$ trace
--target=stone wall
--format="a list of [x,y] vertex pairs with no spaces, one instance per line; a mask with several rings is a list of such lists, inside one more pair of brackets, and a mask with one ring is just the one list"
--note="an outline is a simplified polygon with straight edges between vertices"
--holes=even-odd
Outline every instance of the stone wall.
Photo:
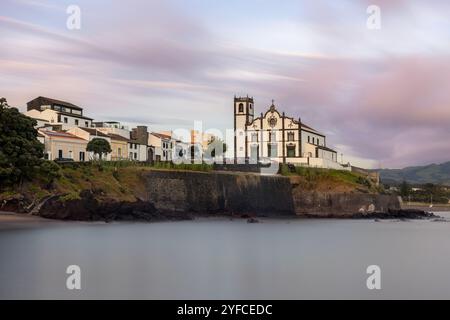
[[156,210],[207,213],[230,213],[260,215],[293,215],[295,211],[291,194],[292,187],[288,178],[271,176],[263,176],[254,174],[232,173],[177,172],[172,171],[153,171],[144,173],[144,179],[148,193],[146,200],[154,204]]

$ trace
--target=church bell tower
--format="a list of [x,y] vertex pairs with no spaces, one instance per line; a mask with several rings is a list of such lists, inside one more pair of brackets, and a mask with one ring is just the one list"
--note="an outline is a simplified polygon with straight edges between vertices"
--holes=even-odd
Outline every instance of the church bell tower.
[[234,152],[235,162],[237,158],[243,158],[247,157],[247,135],[246,133],[247,129],[247,125],[253,122],[254,116],[254,104],[253,97],[238,97],[234,96],[234,130],[235,134],[234,143]]

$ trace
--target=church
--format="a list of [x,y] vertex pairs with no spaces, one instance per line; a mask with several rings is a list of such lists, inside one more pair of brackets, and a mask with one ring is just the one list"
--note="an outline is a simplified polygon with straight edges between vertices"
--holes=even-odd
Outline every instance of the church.
[[262,158],[269,158],[280,163],[290,163],[296,165],[302,165],[314,167],[338,169],[342,170],[344,167],[338,163],[338,155],[336,151],[327,146],[326,136],[322,133],[303,123],[301,118],[296,119],[288,116],[278,110],[273,101],[266,111],[255,118],[255,109],[253,97],[234,97],[234,128],[235,132],[234,151],[235,162],[242,161],[242,159],[248,159],[254,164]]

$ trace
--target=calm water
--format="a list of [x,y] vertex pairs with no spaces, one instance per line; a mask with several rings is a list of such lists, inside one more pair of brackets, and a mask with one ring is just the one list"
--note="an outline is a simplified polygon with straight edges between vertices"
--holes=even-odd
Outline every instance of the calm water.
[[[74,223],[44,222],[28,228],[0,230],[0,298],[128,298],[163,299],[290,299],[316,298],[450,298],[450,222],[413,221],[405,222],[386,222],[339,220],[266,220],[258,224],[248,224],[243,220],[207,220],[147,224],[141,223]],[[66,289],[66,267],[73,264],[81,266],[82,291],[70,291]],[[381,291],[369,291],[366,286],[366,267],[373,264],[381,266]]]

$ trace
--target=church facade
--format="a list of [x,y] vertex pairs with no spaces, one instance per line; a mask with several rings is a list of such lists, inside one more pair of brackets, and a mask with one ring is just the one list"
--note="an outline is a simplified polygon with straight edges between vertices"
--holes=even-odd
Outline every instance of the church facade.
[[339,169],[343,169],[342,165],[338,163],[338,155],[336,151],[327,146],[326,136],[313,128],[303,123],[301,119],[290,117],[279,111],[273,101],[265,113],[260,113],[259,117],[255,117],[255,112],[254,99],[251,97],[234,97],[234,128],[235,132],[234,151],[235,161],[242,161],[242,159],[249,159],[254,164],[262,158],[269,158],[281,163],[291,163],[297,165],[305,165],[313,167],[317,167]]

